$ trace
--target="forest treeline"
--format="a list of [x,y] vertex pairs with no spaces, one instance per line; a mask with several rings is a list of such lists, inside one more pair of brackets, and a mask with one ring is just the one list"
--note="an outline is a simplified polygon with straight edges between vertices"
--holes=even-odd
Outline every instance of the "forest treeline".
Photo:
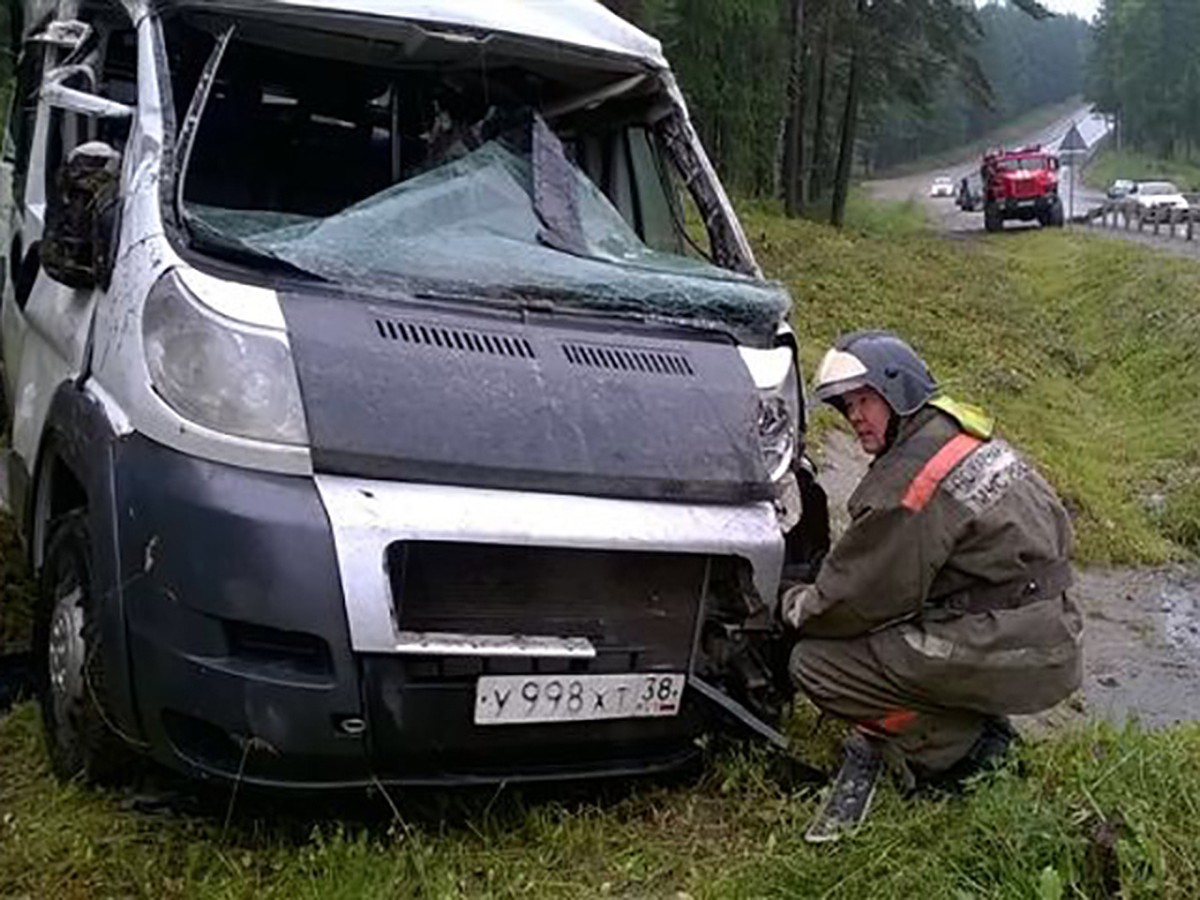
[[1200,0],[1102,0],[1095,31],[1095,47],[1089,71],[1089,94],[1099,109],[1116,116],[1118,143],[1163,159],[1195,160],[1200,154]]
[[1090,27],[1076,16],[1051,16],[1034,0],[997,1],[981,8],[956,0],[604,0],[611,8],[660,37],[676,70],[702,136],[723,177],[738,193],[783,197],[790,212],[800,212],[810,204],[830,205],[834,222],[839,224],[851,173],[895,165],[967,142],[1033,109],[1081,93]]

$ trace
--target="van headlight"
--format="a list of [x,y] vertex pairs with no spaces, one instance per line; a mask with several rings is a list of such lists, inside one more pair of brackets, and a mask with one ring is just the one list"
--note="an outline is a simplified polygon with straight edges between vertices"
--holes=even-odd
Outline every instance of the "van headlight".
[[771,480],[776,483],[788,473],[798,447],[800,431],[803,427],[801,390],[797,370],[795,352],[786,342],[770,349],[739,347],[739,352],[757,391],[758,403],[756,422],[758,440],[765,466]]
[[[795,390],[789,391],[785,386],[778,390],[770,392],[760,392],[757,427],[760,446],[768,474],[772,481],[777,481],[789,471],[797,446],[798,412],[798,402]],[[794,377],[791,381],[794,388]]]
[[148,294],[143,315],[143,340],[151,384],[160,397],[182,417],[211,430],[251,439],[284,444],[307,445],[308,437],[296,374],[285,332],[249,325],[223,317],[198,303],[172,270],[160,278]]

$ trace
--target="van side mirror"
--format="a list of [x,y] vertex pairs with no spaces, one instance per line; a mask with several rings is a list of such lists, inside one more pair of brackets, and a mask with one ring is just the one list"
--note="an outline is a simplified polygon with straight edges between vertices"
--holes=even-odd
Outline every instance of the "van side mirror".
[[107,286],[110,279],[117,232],[117,223],[120,201],[121,154],[109,145],[96,141],[83,144],[71,152],[56,176],[56,189],[47,200],[45,231],[41,243],[41,264],[51,278],[70,287],[84,289]]

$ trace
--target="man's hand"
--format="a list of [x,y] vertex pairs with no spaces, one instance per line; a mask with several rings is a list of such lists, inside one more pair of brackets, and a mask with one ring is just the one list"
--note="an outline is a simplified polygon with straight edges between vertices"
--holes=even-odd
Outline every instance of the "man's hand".
[[799,630],[805,617],[805,603],[815,589],[812,585],[801,584],[787,589],[782,593],[778,607],[778,616],[784,626],[793,630]]

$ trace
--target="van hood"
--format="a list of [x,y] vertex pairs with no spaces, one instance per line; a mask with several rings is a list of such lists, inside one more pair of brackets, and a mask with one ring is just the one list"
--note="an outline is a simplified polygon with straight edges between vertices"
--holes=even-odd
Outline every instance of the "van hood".
[[306,414],[314,471],[377,479],[573,494],[698,502],[739,503],[769,499],[773,493],[758,440],[758,393],[734,343],[682,336],[681,332],[612,327],[612,322],[545,313],[464,311],[323,294],[318,290],[280,294]]

